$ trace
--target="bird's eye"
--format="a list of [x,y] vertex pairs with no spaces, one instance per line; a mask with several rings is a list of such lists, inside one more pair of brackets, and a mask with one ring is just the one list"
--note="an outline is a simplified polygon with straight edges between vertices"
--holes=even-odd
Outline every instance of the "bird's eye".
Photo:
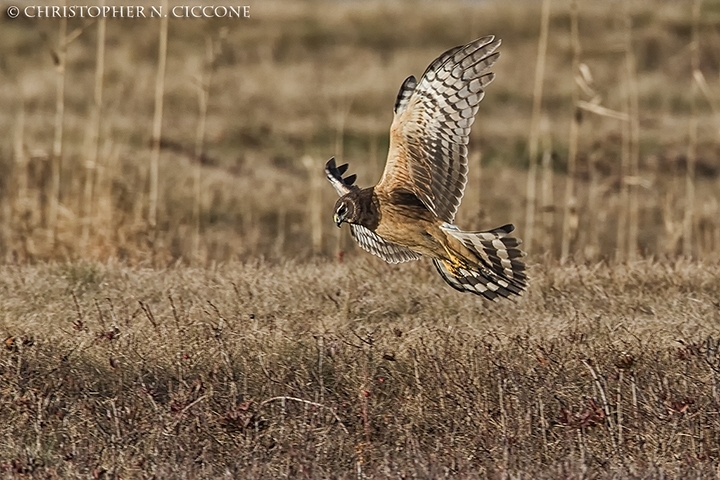
[[344,216],[347,212],[347,206],[345,205],[341,205],[338,209],[338,213],[340,216]]

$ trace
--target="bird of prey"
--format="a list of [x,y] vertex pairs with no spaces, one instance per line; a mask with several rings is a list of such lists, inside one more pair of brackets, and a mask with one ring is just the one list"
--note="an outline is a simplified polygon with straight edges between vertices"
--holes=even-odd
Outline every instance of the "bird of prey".
[[526,287],[527,281],[519,240],[508,235],[515,229],[511,223],[489,231],[473,232],[461,231],[453,222],[467,183],[467,146],[471,127],[486,86],[493,80],[494,74],[488,71],[498,57],[496,50],[501,42],[490,35],[446,51],[430,64],[419,81],[411,75],[402,84],[395,103],[387,161],[382,177],[374,187],[360,188],[355,185],[356,175],[343,176],[347,170],[347,164],[337,166],[333,157],[327,163],[324,171],[341,198],[335,204],[334,221],[339,228],[343,222],[350,223],[352,236],[362,248],[390,263],[399,263],[430,256],[443,279],[455,289],[480,295],[490,300],[521,294]]

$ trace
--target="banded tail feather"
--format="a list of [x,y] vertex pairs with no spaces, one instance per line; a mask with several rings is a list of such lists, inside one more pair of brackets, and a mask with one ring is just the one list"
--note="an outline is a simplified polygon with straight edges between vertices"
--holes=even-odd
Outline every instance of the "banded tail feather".
[[454,288],[460,291],[465,291],[481,295],[491,300],[495,300],[499,296],[507,298],[512,295],[521,295],[527,285],[526,265],[520,260],[525,254],[518,248],[522,241],[507,235],[514,230],[514,226],[510,224],[485,232],[465,232],[450,224],[441,227],[448,233],[457,239],[480,259],[480,263],[467,265],[461,268],[456,268],[442,260],[434,260],[435,267],[446,282]]

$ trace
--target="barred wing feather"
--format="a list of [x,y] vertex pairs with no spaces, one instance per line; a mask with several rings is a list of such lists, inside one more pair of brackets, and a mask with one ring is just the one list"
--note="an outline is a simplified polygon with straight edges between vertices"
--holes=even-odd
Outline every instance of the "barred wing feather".
[[421,255],[407,248],[388,241],[373,232],[362,226],[353,224],[351,228],[352,235],[360,246],[365,250],[379,257],[389,263],[394,264],[421,259]]
[[452,48],[432,62],[417,85],[410,78],[403,84],[396,103],[394,120],[391,127],[390,146],[386,166],[382,177],[376,188],[389,192],[399,189],[412,191],[430,211],[445,222],[452,223],[462,198],[467,180],[467,147],[470,130],[486,87],[495,76],[487,70],[496,60],[499,54],[495,52],[501,42],[488,35],[464,46]]

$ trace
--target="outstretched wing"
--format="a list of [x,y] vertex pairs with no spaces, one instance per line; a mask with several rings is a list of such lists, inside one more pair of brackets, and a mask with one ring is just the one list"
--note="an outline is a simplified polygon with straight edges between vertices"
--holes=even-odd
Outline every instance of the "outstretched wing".
[[445,222],[452,223],[462,198],[467,180],[467,147],[470,129],[487,85],[493,80],[494,74],[487,70],[498,59],[499,53],[495,53],[501,42],[492,36],[487,36],[460,47],[450,49],[431,63],[417,84],[412,77],[406,79],[398,95],[395,107],[395,114],[390,133],[390,145],[387,162],[382,178],[375,188],[389,193],[395,190],[412,191],[430,211]]
[[[407,248],[388,241],[379,236],[363,226],[352,224],[351,229],[352,236],[363,249],[381,258],[387,262],[393,264],[420,259],[421,255]],[[349,175],[343,178],[343,174],[348,170],[348,164],[337,166],[334,158],[332,158],[326,163],[325,170],[327,178],[336,190],[338,195],[342,196],[358,188],[354,183],[356,179],[356,174]]]
[[407,248],[388,241],[363,226],[352,224],[351,229],[352,236],[363,249],[379,257],[389,263],[394,264],[421,259],[421,255]]

